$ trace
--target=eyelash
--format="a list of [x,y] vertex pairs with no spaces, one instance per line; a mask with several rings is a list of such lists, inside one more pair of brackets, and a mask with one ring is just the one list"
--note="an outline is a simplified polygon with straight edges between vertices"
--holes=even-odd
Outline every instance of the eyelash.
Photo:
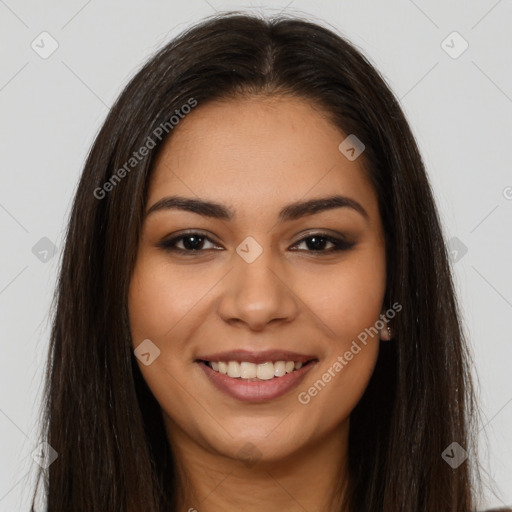
[[[294,245],[300,244],[312,238],[320,238],[334,244],[333,248],[325,250],[300,250],[300,252],[308,252],[313,253],[318,256],[322,256],[322,253],[328,254],[350,250],[355,244],[354,242],[348,242],[342,239],[323,233],[319,232],[317,233],[312,233],[305,237],[297,241]],[[219,250],[217,249],[206,249],[188,250],[175,247],[176,242],[180,241],[189,237],[198,236],[203,239],[215,243],[206,234],[196,231],[185,233],[171,239],[160,242],[157,246],[167,251],[188,256],[194,256],[197,254],[210,250]]]

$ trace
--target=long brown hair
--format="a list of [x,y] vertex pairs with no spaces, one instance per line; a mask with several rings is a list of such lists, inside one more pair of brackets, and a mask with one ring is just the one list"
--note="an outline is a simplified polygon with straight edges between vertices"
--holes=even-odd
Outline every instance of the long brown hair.
[[[172,136],[169,118],[193,97],[199,107],[213,99],[229,99],[257,94],[289,94],[321,106],[345,134],[355,134],[365,144],[364,165],[377,193],[386,239],[387,275],[386,306],[398,301],[404,308],[393,322],[394,338],[382,345],[373,377],[350,419],[349,466],[353,482],[346,507],[353,512],[457,512],[474,510],[475,473],[473,469],[475,430],[472,418],[476,411],[470,371],[470,361],[456,300],[447,251],[438,214],[419,150],[399,104],[384,80],[364,55],[334,30],[296,17],[282,16],[270,19],[235,12],[211,17],[190,28],[155,54],[130,81],[112,108],[89,153],[73,202],[56,294],[45,387],[42,439],[58,452],[57,460],[41,473],[48,512],[123,511],[171,512],[176,508],[177,465],[166,439],[160,408],[142,378],[132,350],[127,305],[129,283],[136,256],[152,163],[166,138]],[[454,441],[473,456],[455,469],[441,455]],[[125,166],[151,135],[156,146],[132,168]],[[165,137],[154,137],[156,128],[168,122]],[[112,179],[124,165],[122,179]]]

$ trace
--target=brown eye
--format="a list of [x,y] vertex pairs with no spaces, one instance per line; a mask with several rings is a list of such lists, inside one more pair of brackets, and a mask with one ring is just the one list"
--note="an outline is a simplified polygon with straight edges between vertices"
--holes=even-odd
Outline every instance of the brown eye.
[[[303,238],[294,245],[305,243],[309,250],[305,252],[329,253],[347,250],[353,247],[355,243],[346,241],[346,240],[321,233],[316,233]],[[333,247],[329,249],[325,249],[327,244],[332,244]]]
[[[188,232],[159,243],[158,247],[170,252],[193,256],[201,252],[212,250],[219,250],[219,247],[205,234],[201,232]],[[301,239],[293,247],[304,243],[307,249],[292,249],[304,252],[311,252],[320,255],[349,250],[356,244],[324,233],[315,233]],[[206,246],[211,243],[211,247]]]
[[[158,247],[170,252],[174,252],[191,255],[194,253],[204,252],[206,250],[210,250],[214,247],[204,247],[208,243],[214,245],[213,241],[203,233],[199,232],[189,232],[173,238],[169,240],[165,240],[158,244]],[[180,247],[177,245],[179,244],[183,245]]]

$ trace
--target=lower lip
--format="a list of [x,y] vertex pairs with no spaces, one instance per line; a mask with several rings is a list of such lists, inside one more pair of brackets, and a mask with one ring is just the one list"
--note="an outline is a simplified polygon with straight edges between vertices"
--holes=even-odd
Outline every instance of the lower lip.
[[297,386],[304,378],[309,371],[316,365],[318,361],[312,361],[299,369],[280,377],[276,377],[266,381],[249,381],[239,378],[233,378],[212,369],[204,362],[198,362],[199,365],[213,384],[217,389],[238,400],[250,402],[262,402],[272,400],[282,396]]

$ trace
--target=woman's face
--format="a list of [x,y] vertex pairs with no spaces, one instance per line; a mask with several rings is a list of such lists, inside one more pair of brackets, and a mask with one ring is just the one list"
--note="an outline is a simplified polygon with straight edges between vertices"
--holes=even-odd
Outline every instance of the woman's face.
[[[375,193],[362,168],[362,158],[350,159],[338,147],[346,136],[309,103],[289,97],[255,98],[200,105],[178,124],[156,161],[150,184],[143,230],[130,288],[129,309],[134,348],[138,348],[138,363],[143,376],[162,409],[171,444],[231,458],[248,458],[275,461],[347,430],[349,415],[362,395],[372,373],[378,353],[379,334],[365,335],[382,314],[386,282],[384,236]],[[336,204],[320,201],[343,195]],[[185,199],[191,203],[167,200],[175,196]],[[300,206],[317,199],[317,205]]]

